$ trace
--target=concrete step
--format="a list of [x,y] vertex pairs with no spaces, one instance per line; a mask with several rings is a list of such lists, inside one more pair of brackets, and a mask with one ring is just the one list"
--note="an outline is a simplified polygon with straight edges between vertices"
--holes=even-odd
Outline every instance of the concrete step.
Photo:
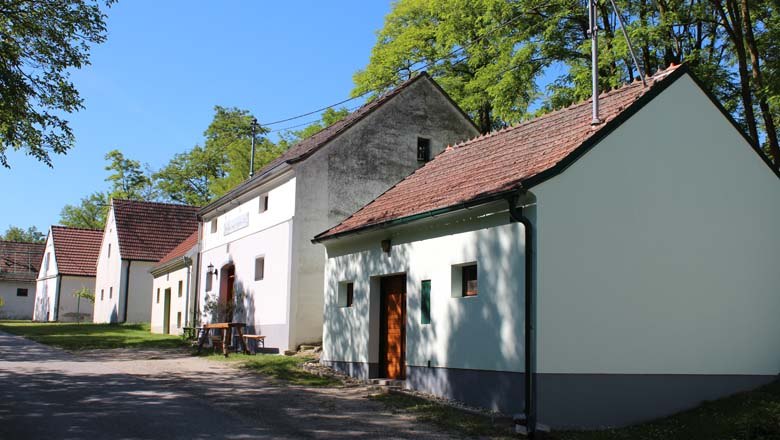
[[379,378],[377,379],[371,379],[370,382],[373,385],[381,386],[396,389],[403,389],[405,381],[403,380],[385,379]]

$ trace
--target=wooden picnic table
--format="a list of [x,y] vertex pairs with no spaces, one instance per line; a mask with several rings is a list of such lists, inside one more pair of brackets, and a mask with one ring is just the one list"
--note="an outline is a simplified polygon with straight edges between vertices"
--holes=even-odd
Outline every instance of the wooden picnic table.
[[198,354],[200,353],[203,345],[208,338],[211,330],[222,330],[223,336],[222,347],[224,356],[228,358],[228,343],[232,335],[232,331],[235,329],[237,333],[239,342],[244,354],[250,354],[246,346],[243,335],[243,330],[247,325],[244,323],[224,322],[222,323],[214,323],[204,324],[202,328],[203,332],[200,336],[198,346]]

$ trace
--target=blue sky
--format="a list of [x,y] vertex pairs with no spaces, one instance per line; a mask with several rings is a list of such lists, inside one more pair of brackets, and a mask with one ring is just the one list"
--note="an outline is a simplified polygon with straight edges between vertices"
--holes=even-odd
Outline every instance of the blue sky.
[[280,119],[331,104],[347,97],[352,87],[352,73],[366,65],[378,30],[390,8],[390,0],[321,2],[315,1],[221,1],[217,2],[126,0],[118,3],[108,11],[108,41],[92,50],[92,65],[73,73],[72,78],[85,101],[85,109],[68,117],[76,136],[76,145],[65,156],[53,156],[54,169],[20,153],[9,152],[10,170],[0,168],[0,185],[4,209],[0,215],[0,234],[10,225],[34,226],[43,231],[58,221],[61,208],[95,191],[106,189],[104,153],[115,148],[122,150],[127,157],[148,163],[155,169],[166,163],[173,154],[186,150],[202,140],[202,133],[212,118],[214,105],[235,106],[250,110],[261,122]]

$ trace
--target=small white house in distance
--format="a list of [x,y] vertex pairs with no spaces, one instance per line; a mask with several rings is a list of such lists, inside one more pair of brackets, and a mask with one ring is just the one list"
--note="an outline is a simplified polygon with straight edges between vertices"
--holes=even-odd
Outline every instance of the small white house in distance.
[[780,372],[780,293],[780,240],[776,232],[780,214],[780,175],[683,64],[651,76],[646,87],[639,81],[601,95],[600,123],[592,124],[590,101],[454,146],[338,225],[315,238],[327,246],[323,363],[356,376],[398,378],[405,386],[511,414],[525,411],[532,426],[535,420],[549,426],[587,428],[623,425],[668,415],[709,400],[772,382]]
[[38,274],[33,320],[45,322],[50,321],[92,321],[93,304],[89,300],[73,295],[76,291],[87,289],[94,294],[96,266],[104,231],[60,226],[52,226],[47,237],[42,263]]
[[192,300],[194,296],[196,275],[193,269],[198,256],[198,231],[195,231],[164,257],[150,270],[153,277],[151,320],[151,332],[165,334],[183,334],[183,327],[191,327],[196,318]]
[[[299,142],[248,180],[201,210],[202,225],[199,300],[204,322],[229,319],[247,323],[249,332],[265,336],[266,347],[280,351],[294,349],[300,344],[320,341],[322,336],[323,279],[326,256],[324,248],[309,242],[315,234],[339,222],[443,150],[447,145],[477,135],[478,131],[470,120],[427,74],[421,74],[365,105],[338,122]],[[232,316],[225,316],[223,305],[236,304]]]
[[35,281],[41,262],[44,246],[43,244],[0,241],[0,299],[3,303],[0,307],[0,319],[32,319],[36,286]]
[[150,270],[167,254],[197,229],[197,207],[182,205],[113,199],[108,213],[96,269],[94,323],[150,322],[151,315],[153,278]]

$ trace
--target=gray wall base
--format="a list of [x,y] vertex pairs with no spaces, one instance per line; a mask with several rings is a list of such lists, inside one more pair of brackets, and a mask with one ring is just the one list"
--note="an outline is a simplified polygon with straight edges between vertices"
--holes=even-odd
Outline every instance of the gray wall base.
[[378,372],[379,368],[377,363],[346,362],[344,361],[332,361],[322,360],[321,363],[322,364],[349,376],[364,380],[378,377]]

